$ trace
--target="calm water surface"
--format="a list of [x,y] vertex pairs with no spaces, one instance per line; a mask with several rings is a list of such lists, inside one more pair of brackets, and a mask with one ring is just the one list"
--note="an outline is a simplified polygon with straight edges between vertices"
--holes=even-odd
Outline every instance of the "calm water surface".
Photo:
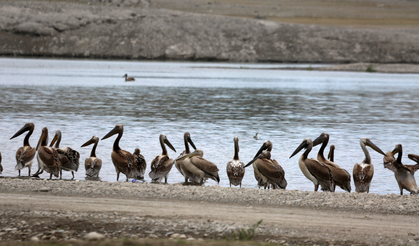
[[[336,145],[335,162],[352,173],[353,165],[362,161],[364,156],[359,144],[360,137],[368,137],[385,152],[393,149],[397,143],[404,144],[404,164],[414,164],[407,157],[408,153],[419,154],[419,98],[419,75],[277,70],[265,69],[280,66],[265,64],[233,64],[72,60],[20,59],[0,58],[0,147],[5,176],[18,176],[15,167],[15,152],[22,144],[24,136],[9,141],[11,136],[27,122],[35,123],[35,131],[30,140],[32,147],[37,144],[43,126],[49,127],[51,141],[54,130],[61,129],[63,136],[61,146],[70,146],[81,153],[80,169],[76,174],[76,179],[85,180],[84,159],[90,155],[91,147],[79,148],[95,134],[101,138],[117,124],[124,124],[124,134],[120,143],[121,148],[132,152],[138,146],[148,163],[147,174],[151,160],[162,152],[158,140],[160,134],[165,133],[178,152],[169,151],[169,155],[175,159],[183,150],[183,133],[188,131],[197,147],[203,150],[207,159],[215,163],[220,169],[221,187],[230,185],[225,171],[226,163],[233,158],[233,137],[238,136],[240,140],[240,159],[246,163],[252,159],[264,141],[271,140],[274,147],[271,155],[285,168],[288,189],[313,190],[313,184],[304,177],[297,164],[300,155],[288,158],[303,139],[309,137],[314,139],[323,132],[331,134],[330,144]],[[370,149],[375,171],[370,192],[382,194],[399,193],[393,173],[383,168],[381,155]],[[103,160],[103,167],[100,174],[102,181],[116,181],[116,174],[110,157],[115,137],[98,142],[97,156]],[[243,186],[257,188],[251,166],[246,171]],[[183,182],[183,177],[174,167],[169,176],[169,183]],[[122,77],[125,73],[136,78],[136,82],[126,84]],[[32,174],[37,170],[37,162],[33,161]],[[69,179],[72,175],[65,171],[62,178]],[[311,157],[315,157],[318,147],[314,147]],[[206,185],[214,185],[215,181],[209,180]],[[253,139],[257,132],[260,140]],[[126,180],[123,174],[120,182]],[[22,173],[27,176],[27,168]],[[47,178],[48,174],[40,175]]]

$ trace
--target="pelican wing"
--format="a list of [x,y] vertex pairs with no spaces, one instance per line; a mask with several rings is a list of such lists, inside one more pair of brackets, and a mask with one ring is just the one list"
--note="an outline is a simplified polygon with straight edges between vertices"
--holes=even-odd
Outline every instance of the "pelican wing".
[[36,153],[36,149],[29,146],[23,146],[18,149],[16,153],[16,162],[17,160],[16,170],[19,170],[23,169],[26,165],[30,165],[32,162],[34,158]]
[[133,157],[134,155],[134,175],[138,177],[135,177],[139,179],[144,179],[144,175],[146,168],[146,161],[143,155],[142,155],[138,153],[134,152]]
[[334,183],[343,189],[349,191],[350,193],[351,187],[350,183],[351,181],[351,177],[350,173],[346,170],[341,168],[336,164],[332,162],[328,161],[325,161],[323,164],[329,168],[332,174]]
[[38,150],[38,156],[39,158],[42,162],[46,171],[53,174],[54,176],[58,177],[59,171],[61,167],[59,166],[61,165],[59,155],[57,151],[51,147],[44,146],[40,146]]
[[411,154],[409,154],[408,157],[409,158],[417,163],[418,163],[418,164],[414,165],[405,165],[406,167],[410,169],[413,174],[419,169],[419,161],[419,155]]
[[70,171],[78,171],[79,165],[79,160],[80,156],[79,152],[76,151],[69,147],[65,147],[67,148],[60,148],[56,149],[59,155],[61,163],[61,167],[63,170]]
[[170,172],[171,169],[173,165],[173,159],[170,159],[169,156],[165,155],[160,155],[153,160],[151,164],[151,170],[149,174],[150,178],[153,180],[159,180],[166,176],[168,172]]
[[308,170],[314,177],[320,181],[327,182],[331,180],[332,179],[332,175],[330,169],[316,160],[314,159],[307,159],[305,162],[305,164]]
[[190,162],[195,166],[202,171],[211,178],[219,182],[219,178],[218,173],[219,170],[215,164],[207,160],[202,157],[198,156],[195,156],[190,158]]
[[287,183],[285,179],[285,173],[282,167],[278,164],[276,160],[271,160],[264,158],[255,162],[255,165],[260,173],[266,177],[270,182],[275,184],[282,188],[286,187]]
[[102,160],[98,158],[90,157],[92,158],[86,158],[85,160],[85,164],[86,176],[89,177],[99,177],[99,173],[102,166]]
[[134,157],[132,154],[127,151],[120,149],[121,150],[114,151],[112,154],[112,158],[114,165],[123,168],[132,168],[132,167],[134,164]]

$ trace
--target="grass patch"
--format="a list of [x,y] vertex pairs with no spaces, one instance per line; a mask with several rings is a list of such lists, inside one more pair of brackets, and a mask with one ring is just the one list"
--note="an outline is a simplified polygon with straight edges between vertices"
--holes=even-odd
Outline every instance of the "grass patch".
[[237,230],[231,234],[233,240],[248,241],[253,240],[254,237],[256,232],[257,227],[261,224],[263,220],[262,219],[256,223],[246,230],[245,229],[241,229]]
[[366,72],[376,72],[378,71],[374,69],[372,65],[370,65],[366,68]]

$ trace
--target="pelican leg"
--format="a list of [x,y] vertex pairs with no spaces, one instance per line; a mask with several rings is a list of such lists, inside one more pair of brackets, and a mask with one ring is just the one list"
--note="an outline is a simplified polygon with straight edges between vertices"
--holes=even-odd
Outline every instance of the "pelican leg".
[[316,191],[317,193],[319,185],[317,184],[315,184],[314,191]]
[[62,168],[60,171],[60,179],[62,179]]
[[50,181],[52,179],[52,175],[54,174],[50,173]]
[[28,166],[28,176],[30,177],[31,170]]
[[72,180],[74,180],[74,171],[72,171]]
[[119,179],[119,172],[117,172],[117,182]]
[[165,184],[167,184],[167,176],[163,177],[165,178]]
[[18,170],[19,174],[18,175],[20,178],[21,170]]

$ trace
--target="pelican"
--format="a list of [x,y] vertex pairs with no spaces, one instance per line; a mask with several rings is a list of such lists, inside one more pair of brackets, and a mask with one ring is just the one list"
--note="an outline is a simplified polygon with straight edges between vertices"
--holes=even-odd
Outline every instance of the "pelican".
[[359,164],[355,164],[353,170],[353,178],[356,190],[356,192],[360,193],[365,192],[369,193],[369,190],[373,176],[374,172],[374,167],[371,163],[371,158],[366,146],[370,147],[379,153],[383,155],[386,154],[367,138],[360,138],[360,145],[365,155],[365,159]]
[[263,186],[266,188],[269,184],[274,189],[278,188],[285,189],[287,185],[287,182],[285,178],[285,173],[283,169],[276,160],[272,160],[271,157],[272,144],[269,140],[264,142],[262,146],[254,157],[255,158],[243,167],[246,167],[253,163],[254,174],[259,186]]
[[132,77],[128,77],[128,75],[126,74],[122,77],[125,77],[125,82],[131,82],[136,80]]
[[298,162],[300,169],[303,173],[305,177],[312,181],[314,185],[314,191],[318,191],[318,186],[320,185],[324,188],[329,191],[334,192],[334,188],[333,179],[332,173],[329,168],[321,163],[317,160],[313,159],[308,159],[308,155],[312,149],[313,143],[310,138],[306,138],[297,148],[294,152],[290,157],[291,158],[298,153],[301,149],[306,148],[305,152],[301,156]]
[[81,147],[85,147],[89,145],[94,144],[94,145],[91,151],[90,157],[85,159],[85,165],[86,177],[91,178],[97,178],[99,177],[99,173],[101,169],[102,165],[102,160],[96,157],[96,149],[99,141],[99,137],[95,136],[93,136],[90,140],[83,144]]
[[[393,151],[388,151],[383,159],[384,167],[394,172],[396,180],[398,184],[400,191],[400,195],[403,195],[403,188],[410,192],[410,194],[419,194],[419,188],[416,183],[414,176],[415,171],[419,168],[419,165],[405,165],[401,163],[402,157],[402,144],[397,144]],[[397,159],[393,158],[396,153],[398,153]],[[408,155],[413,161],[412,155]]]
[[140,153],[140,149],[138,148],[136,148],[133,154],[134,158],[134,175],[133,177],[137,179],[145,181],[144,180],[144,176],[146,168],[146,161],[143,155],[141,154]]
[[[199,183],[200,182],[199,177],[188,171],[189,170],[185,168],[183,162],[185,160],[179,160],[175,161],[175,166],[182,175],[184,176],[185,180],[185,184],[189,184],[188,183],[189,178],[192,182],[193,183]],[[191,145],[194,150],[196,150],[196,148],[194,144],[191,139],[189,132],[185,132],[184,135],[184,140],[185,150],[175,159],[178,159],[183,156],[191,153],[190,151],[189,144]]]
[[60,130],[56,130],[55,135],[53,139],[50,144],[50,147],[53,147],[59,154],[61,165],[61,169],[67,171],[71,171],[72,175],[72,179],[74,179],[74,172],[77,172],[79,167],[79,160],[80,156],[79,152],[69,147],[60,148],[59,146],[61,141],[62,135]]
[[197,149],[193,152],[187,155],[182,156],[177,159],[176,160],[176,161],[181,160],[183,160],[184,166],[188,171],[199,177],[199,183],[201,186],[205,182],[206,178],[210,178],[219,183],[220,179],[219,178],[218,172],[219,170],[215,164],[203,158],[203,154],[204,154],[202,150]]
[[52,175],[56,176],[57,178],[59,174],[61,180],[62,176],[62,175],[60,159],[58,152],[53,148],[47,146],[48,138],[48,130],[45,126],[42,130],[42,133],[38,143],[37,146],[38,153],[37,158],[39,165],[40,168],[41,166],[41,172],[34,175],[38,175],[41,174],[44,170],[49,173],[50,173],[50,179],[52,179]]
[[35,127],[33,123],[26,123],[23,127],[10,138],[10,140],[18,136],[19,136],[25,132],[28,131],[25,138],[24,139],[23,143],[23,147],[21,147],[17,150],[16,155],[16,160],[17,164],[14,168],[19,171],[19,177],[23,168],[28,167],[28,175],[29,177],[31,172],[31,168],[36,152],[36,148],[32,148],[29,143],[29,139],[33,132]]
[[119,142],[123,134],[123,125],[121,124],[117,124],[111,131],[102,138],[102,140],[106,139],[116,134],[118,134],[118,135],[114,142],[112,154],[111,155],[112,161],[115,167],[115,169],[117,173],[117,182],[119,179],[119,175],[121,172],[126,175],[126,181],[128,181],[128,178],[131,178],[137,175],[132,174],[135,173],[135,159],[134,155],[127,151],[123,150],[119,147]]
[[233,138],[234,144],[234,155],[233,160],[227,163],[226,172],[227,170],[227,175],[229,179],[230,183],[230,188],[232,184],[235,186],[242,185],[242,180],[244,176],[245,172],[244,163],[240,161],[238,153],[239,153],[239,147],[238,142],[239,140],[237,136]]
[[[329,141],[329,134],[325,133],[322,133],[318,138],[313,141],[313,146],[315,146],[321,143],[322,143],[321,148],[320,148],[317,156],[317,160],[329,168],[332,173],[333,179],[333,186],[334,186],[333,190],[335,190],[335,186],[337,185],[344,190],[348,192],[352,191],[351,190],[351,177],[349,172],[343,169],[338,165],[332,161],[326,159],[323,154],[326,147]],[[333,156],[333,152],[331,152],[332,154]]]
[[175,149],[164,134],[159,135],[159,140],[162,150],[162,154],[153,159],[152,163],[151,164],[151,170],[149,174],[149,177],[153,180],[151,181],[156,183],[159,182],[164,178],[165,180],[165,184],[167,184],[167,181],[168,175],[174,163],[173,159],[170,159],[168,155],[167,150],[165,146],[166,145],[170,148],[175,152],[177,151]]
[[331,145],[330,148],[328,156],[328,159],[332,162],[334,162],[334,155],[335,145]]

